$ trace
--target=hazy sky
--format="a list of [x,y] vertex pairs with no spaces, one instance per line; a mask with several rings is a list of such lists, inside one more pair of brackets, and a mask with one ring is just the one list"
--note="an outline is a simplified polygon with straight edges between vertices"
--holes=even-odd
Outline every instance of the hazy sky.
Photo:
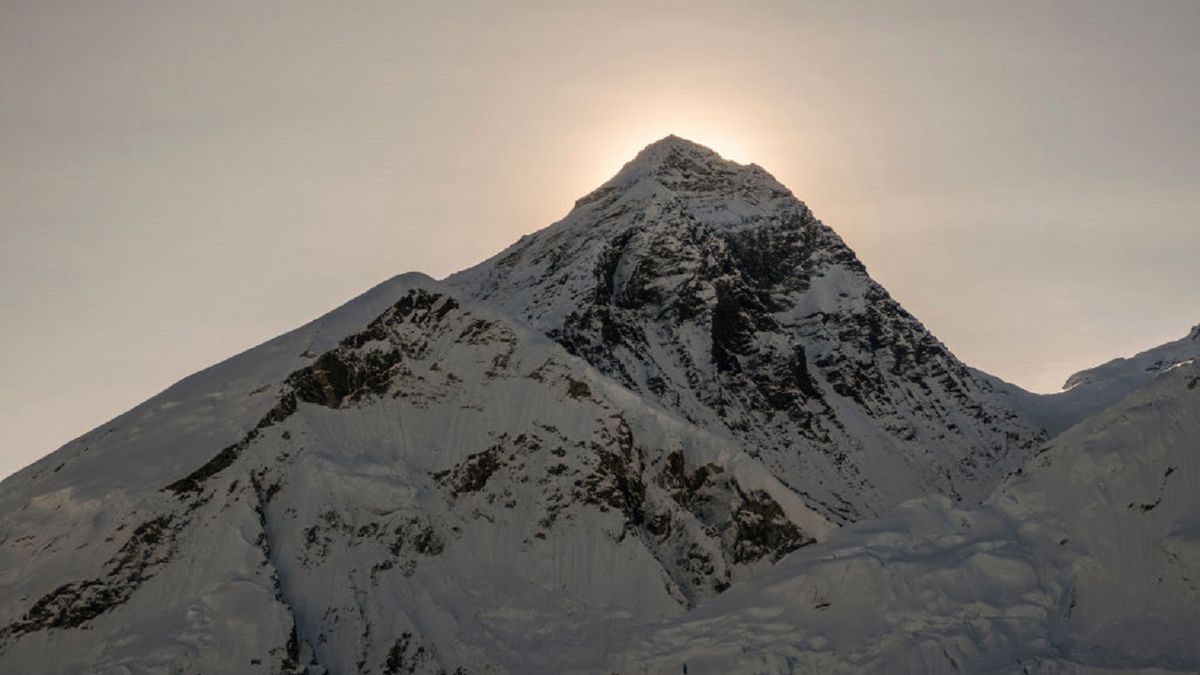
[[1114,2],[538,3],[0,0],[0,476],[6,475],[193,372],[313,318],[388,276],[415,269],[440,277],[484,259],[525,233],[549,225],[647,143],[672,132],[771,171],[855,248],[873,275],[965,361],[1034,390],[1053,391],[1073,371],[1182,336],[1200,315],[1200,1]]

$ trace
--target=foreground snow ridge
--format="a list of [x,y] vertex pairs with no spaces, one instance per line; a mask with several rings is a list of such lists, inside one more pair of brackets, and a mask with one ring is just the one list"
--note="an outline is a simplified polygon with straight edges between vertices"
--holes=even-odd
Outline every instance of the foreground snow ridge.
[[841,239],[763,169],[727,161],[689,140],[668,137],[648,147],[560,221],[442,283],[420,274],[399,275],[307,325],[197,374],[0,483],[0,673],[433,673],[1194,672],[1200,669],[1200,464],[1200,326],[1178,341],[1074,375],[1062,395],[1036,396],[964,365],[880,287]]

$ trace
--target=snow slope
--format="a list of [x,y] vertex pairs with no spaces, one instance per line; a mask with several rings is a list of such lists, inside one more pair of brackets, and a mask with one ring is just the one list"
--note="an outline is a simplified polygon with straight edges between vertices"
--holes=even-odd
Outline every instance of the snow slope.
[[883,519],[842,529],[821,544],[795,553],[766,576],[736,588],[690,614],[650,629],[612,667],[622,673],[679,673],[686,662],[689,673],[916,672],[942,673],[1095,672],[1197,672],[1200,664],[1200,508],[1200,364],[1190,363],[1161,373],[1118,404],[1064,433],[1006,481],[981,508],[961,507],[940,496],[908,502]]

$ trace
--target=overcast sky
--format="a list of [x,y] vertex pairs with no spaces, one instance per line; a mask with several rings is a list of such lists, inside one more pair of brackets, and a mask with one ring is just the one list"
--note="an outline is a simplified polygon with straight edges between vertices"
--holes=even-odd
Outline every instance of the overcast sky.
[[1183,336],[1200,318],[1200,1],[1117,2],[535,3],[0,0],[0,476],[6,475],[193,372],[305,322],[395,273],[418,269],[439,278],[487,257],[522,235],[551,223],[646,144],[672,132],[771,171],[855,248],[875,278],[967,362],[1038,392],[1055,390],[1073,371]]

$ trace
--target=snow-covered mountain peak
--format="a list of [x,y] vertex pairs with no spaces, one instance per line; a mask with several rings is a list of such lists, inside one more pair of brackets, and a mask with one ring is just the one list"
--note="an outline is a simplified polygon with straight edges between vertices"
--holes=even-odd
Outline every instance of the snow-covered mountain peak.
[[991,385],[976,378],[873,280],[847,244],[763,168],[727,161],[711,150],[673,136],[649,145],[611,180],[581,200],[563,220],[524,238],[493,258],[445,280],[466,295],[533,326],[620,383],[703,426],[729,434],[756,450],[784,481],[807,495],[811,506],[836,523],[856,520],[928,491],[979,499],[1036,444],[1039,433],[993,396]]
[[[775,200],[784,199],[796,201],[790,192],[761,167],[753,164],[744,165],[724,158],[711,149],[697,143],[671,135],[646,146],[611,179],[596,190],[576,202],[577,207],[591,205],[595,208],[624,206],[632,202],[655,205],[660,208],[683,207],[710,225],[736,225],[760,219],[730,219],[703,217],[707,211],[724,212],[747,215],[761,208],[770,208]],[[719,200],[726,203],[712,209],[713,200]]]
[[633,171],[650,172],[661,169],[664,165],[672,162],[689,161],[702,166],[714,167],[724,164],[738,166],[737,164],[725,159],[712,149],[698,143],[671,134],[646,146],[622,168],[618,175]]
[[743,167],[738,164],[722,157],[715,151],[701,144],[673,135],[669,135],[646,146],[629,162],[624,166],[617,176],[641,175],[676,170],[685,165],[689,165],[695,168],[714,169]]
[[[651,145],[560,221],[442,283],[417,273],[396,276],[307,325],[198,373],[0,483],[0,673],[212,672],[419,675],[592,672],[636,672],[975,672],[1047,664],[1135,666],[1170,660],[1194,671],[1200,523],[1196,518],[1196,402],[1200,392],[1200,325],[1181,340],[1080,373],[1070,392],[1040,398],[966,367],[874,281],[846,243],[763,169],[726,160],[708,148],[671,135]],[[1125,402],[1045,444],[1045,429],[1065,428],[1123,396]]]

